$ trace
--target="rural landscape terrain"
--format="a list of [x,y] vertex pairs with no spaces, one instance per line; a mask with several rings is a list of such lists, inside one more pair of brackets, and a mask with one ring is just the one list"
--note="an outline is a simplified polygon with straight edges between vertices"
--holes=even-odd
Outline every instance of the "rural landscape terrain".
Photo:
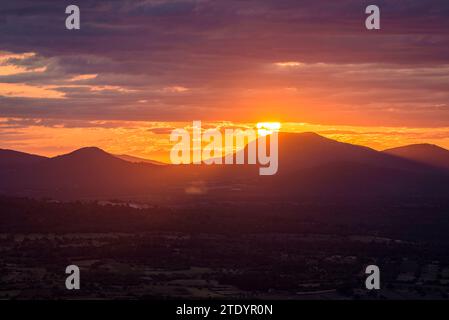
[[[0,150],[1,185],[0,248],[2,257],[0,297],[8,299],[80,298],[171,299],[179,298],[314,299],[442,299],[448,297],[449,289],[449,214],[449,151],[433,145],[415,145],[380,152],[364,147],[337,142],[312,133],[281,134],[279,140],[279,173],[274,176],[259,176],[257,166],[184,165],[180,166],[123,159],[94,147],[84,148],[59,157],[48,158],[7,150]],[[382,272],[382,290],[371,292],[364,289],[365,267],[370,264],[378,264]],[[81,268],[83,288],[76,292],[66,291],[64,267],[75,263]]]

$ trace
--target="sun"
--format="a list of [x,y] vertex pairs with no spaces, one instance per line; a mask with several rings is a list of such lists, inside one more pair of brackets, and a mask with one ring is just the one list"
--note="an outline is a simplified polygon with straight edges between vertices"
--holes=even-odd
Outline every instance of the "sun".
[[257,122],[258,135],[263,136],[265,136],[273,133],[279,131],[281,127],[281,123],[279,122],[259,122],[258,124]]

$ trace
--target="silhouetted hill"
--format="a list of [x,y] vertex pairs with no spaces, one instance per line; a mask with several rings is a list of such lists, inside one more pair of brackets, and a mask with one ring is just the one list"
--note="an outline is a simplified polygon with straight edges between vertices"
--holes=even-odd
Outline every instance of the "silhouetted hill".
[[180,166],[168,165],[161,166],[148,163],[134,163],[120,159],[98,148],[93,147],[83,148],[67,154],[29,164],[16,171],[0,169],[0,193],[5,194],[77,199],[81,198],[140,197],[164,199],[169,202],[178,201],[184,197],[200,197],[207,201],[214,199],[235,200],[245,200],[256,198],[286,197],[291,200],[305,195],[325,197],[331,199],[338,194],[356,198],[364,195],[375,196],[440,196],[446,194],[449,181],[449,175],[446,171],[361,146],[338,142],[312,133],[292,134],[283,132],[279,136],[279,170],[275,176],[258,176],[259,165],[184,165]]
[[10,193],[22,195],[41,195],[51,196],[56,198],[69,196],[71,198],[96,196],[115,195],[121,191],[125,194],[152,183],[151,177],[157,165],[145,164],[135,164],[118,158],[96,147],[86,147],[79,150],[22,167],[22,170],[15,172],[3,172],[0,188],[6,194]]
[[392,155],[406,159],[429,165],[442,168],[449,169],[449,151],[436,145],[428,144],[415,144],[384,150],[384,153]]
[[168,165],[165,163],[149,159],[146,159],[138,157],[128,155],[124,154],[120,154],[122,155],[113,155],[116,157],[123,160],[134,163],[147,163],[157,165]]
[[[257,177],[249,188],[254,194],[263,193],[267,199],[274,194],[292,199],[306,195],[332,199],[338,196],[353,197],[354,201],[363,196],[441,196],[447,193],[447,186],[449,182],[449,175],[445,172],[431,166],[377,151],[371,148],[335,141],[318,135],[314,133],[279,133],[279,166],[278,173],[274,176]],[[247,153],[249,146],[247,146],[243,152]]]
[[321,136],[315,133],[279,133],[279,170],[288,172],[295,171],[306,168],[310,168],[333,163],[338,163],[347,162],[372,165],[378,167],[394,168],[404,170],[423,170],[430,169],[425,166],[418,165],[412,161],[399,158],[393,155],[383,153],[367,147],[363,146],[340,142]]
[[0,168],[11,167],[33,164],[48,158],[40,156],[17,151],[4,149],[0,149]]

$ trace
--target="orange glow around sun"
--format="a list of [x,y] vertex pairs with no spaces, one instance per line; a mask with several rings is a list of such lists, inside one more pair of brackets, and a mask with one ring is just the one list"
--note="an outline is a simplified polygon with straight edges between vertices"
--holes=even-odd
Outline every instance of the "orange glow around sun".
[[271,134],[276,131],[279,131],[281,127],[281,123],[279,122],[258,122],[256,126],[258,130],[258,135],[263,136],[265,136]]
[[[4,138],[0,142],[0,148],[9,149],[48,156],[54,156],[70,152],[81,147],[96,146],[114,154],[125,154],[169,163],[169,152],[172,146],[169,137],[172,130],[178,128],[184,128],[191,131],[192,122],[156,122],[134,121],[115,121],[109,120],[99,121],[61,122],[57,121],[49,123],[43,120],[28,122],[24,126],[18,127],[19,119],[0,117],[0,128]],[[243,130],[254,128],[258,130],[259,135],[265,135],[277,131],[297,133],[306,132],[314,132],[328,138],[343,142],[367,146],[379,150],[417,143],[432,143],[449,149],[449,127],[431,128],[380,127],[349,126],[316,124],[293,122],[259,122],[255,123],[226,121],[212,122],[204,121],[203,128],[215,128],[219,130],[230,128],[239,128]]]

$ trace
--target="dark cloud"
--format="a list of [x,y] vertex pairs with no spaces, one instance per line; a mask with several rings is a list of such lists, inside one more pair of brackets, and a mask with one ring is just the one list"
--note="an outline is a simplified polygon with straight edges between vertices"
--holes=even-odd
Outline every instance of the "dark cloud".
[[[25,59],[10,58],[6,63],[30,69],[46,67],[46,72],[31,72],[0,76],[0,83],[24,83],[35,86],[49,86],[65,94],[66,99],[57,100],[14,97],[0,97],[0,114],[6,116],[100,119],[187,120],[194,118],[220,119],[258,108],[260,98],[249,95],[248,90],[280,91],[286,88],[298,88],[298,94],[289,93],[281,98],[279,112],[292,120],[316,120],[306,111],[282,111],[282,104],[301,104],[305,95],[319,114],[329,112],[323,105],[329,105],[331,100],[343,112],[376,112],[386,120],[393,118],[395,123],[402,117],[404,123],[421,120],[429,124],[445,124],[449,111],[445,108],[435,109],[435,105],[448,105],[447,87],[449,58],[449,2],[445,0],[381,0],[375,1],[382,9],[382,30],[370,33],[364,29],[364,8],[373,1],[357,0],[323,1],[311,0],[177,0],[52,1],[16,0],[3,3],[0,12],[0,42],[2,50],[18,53],[37,52],[36,56]],[[81,31],[69,31],[64,28],[65,7],[74,2],[81,8]],[[298,61],[306,65],[303,69],[273,70],[271,64],[279,61]],[[75,82],[68,81],[81,74],[99,74],[96,78]],[[187,91],[165,90],[170,87],[185,87]],[[391,117],[392,109],[400,110]],[[109,89],[93,90],[94,86]]]

